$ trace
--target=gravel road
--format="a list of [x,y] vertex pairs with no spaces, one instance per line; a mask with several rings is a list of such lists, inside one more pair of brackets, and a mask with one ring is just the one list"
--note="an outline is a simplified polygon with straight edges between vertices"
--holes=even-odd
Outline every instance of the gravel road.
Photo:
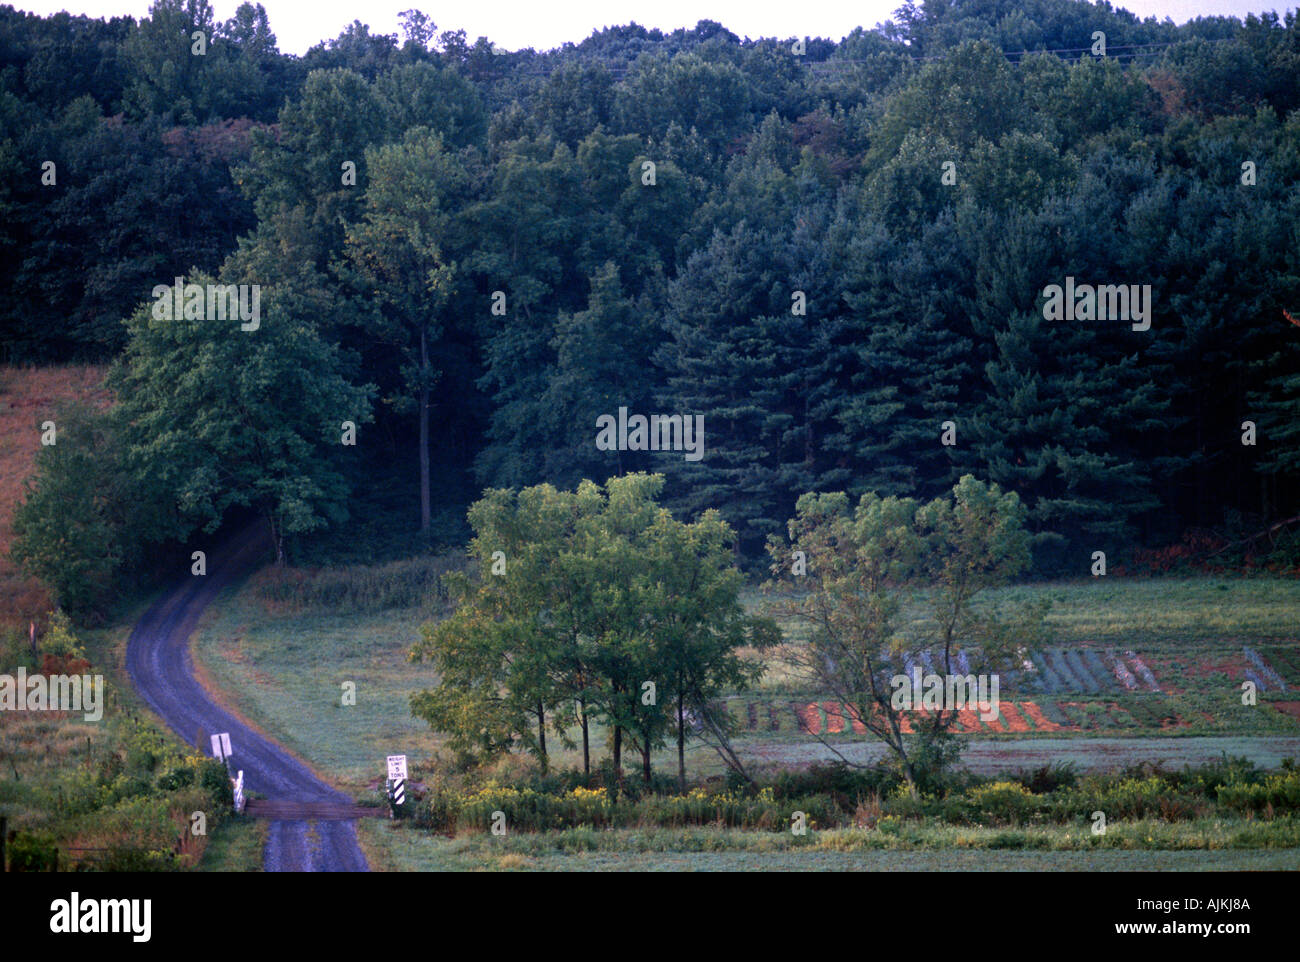
[[[232,747],[232,769],[243,769],[246,788],[274,801],[352,803],[350,799],[317,779],[302,763],[284,749],[248,728],[212,698],[194,678],[189,642],[202,613],[224,587],[254,568],[267,554],[260,526],[253,526],[207,555],[207,576],[187,576],[148,610],[131,634],[127,648],[127,668],[136,690],[180,737],[210,754],[209,734],[229,731]],[[368,871],[366,860],[357,843],[355,821],[272,821],[263,860],[265,871]]]

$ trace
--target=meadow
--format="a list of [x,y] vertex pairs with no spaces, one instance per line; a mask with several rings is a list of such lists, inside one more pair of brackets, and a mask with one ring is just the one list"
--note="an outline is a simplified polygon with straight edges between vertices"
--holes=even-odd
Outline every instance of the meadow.
[[[1226,752],[1271,767],[1300,752],[1300,722],[1286,710],[1299,697],[1300,671],[1275,657],[1289,683],[1286,691],[1263,692],[1256,707],[1242,706],[1240,683],[1249,665],[1240,649],[1252,645],[1267,652],[1299,652],[1296,613],[1300,612],[1300,582],[1272,579],[1187,578],[1122,581],[1118,578],[1012,587],[993,592],[995,604],[1017,604],[1045,597],[1053,603],[1046,622],[1054,646],[1076,650],[1139,650],[1159,682],[1160,692],[1110,692],[1102,699],[1083,691],[1060,698],[1081,723],[1037,731],[981,730],[971,750],[972,765],[984,773],[1044,763],[1064,752],[1082,768],[1111,768],[1130,762],[1161,759],[1174,766],[1208,761]],[[317,600],[284,600],[285,591],[264,572],[224,599],[206,616],[195,641],[196,660],[216,688],[247,718],[284,742],[339,786],[360,792],[381,778],[384,755],[400,753],[427,760],[437,753],[441,740],[409,713],[408,696],[437,682],[432,672],[405,657],[423,624],[443,609],[436,595],[425,605],[378,606],[362,613],[330,602],[337,588],[326,588]],[[819,702],[777,653],[757,687],[731,700],[731,711],[743,729],[736,742],[741,755],[761,764],[794,765],[835,757],[832,747],[860,762],[879,755],[879,746],[850,731],[810,730],[798,708]],[[724,766],[713,752],[697,745],[688,749],[688,772],[701,776],[720,776]],[[557,766],[579,764],[578,752],[556,748]],[[356,683],[356,706],[341,704],[345,681]],[[745,595],[746,606],[758,610],[767,599],[756,588]],[[317,578],[333,586],[337,578],[320,573]]]
[[[1077,705],[1080,724],[1024,733],[986,727],[967,732],[962,766],[973,777],[991,777],[1061,764],[1078,772],[1174,771],[1236,757],[1271,770],[1300,755],[1300,723],[1288,709],[1299,686],[1294,612],[1300,611],[1300,584],[1278,578],[1189,578],[1073,581],[1011,587],[994,593],[994,604],[1013,605],[1049,599],[1047,651],[1073,653],[1056,661],[1061,698],[1041,685],[1029,694],[1040,703]],[[1085,870],[1300,868],[1300,823],[1284,812],[1199,810],[1169,819],[1141,817],[1114,823],[1104,839],[1091,837],[1086,824],[956,825],[920,812],[897,833],[837,824],[799,837],[768,824],[765,831],[710,825],[565,828],[495,837],[478,824],[461,824],[451,837],[404,822],[365,820],[358,832],[367,856],[376,870],[545,870],[916,869]],[[450,765],[441,738],[409,714],[409,695],[438,681],[430,670],[405,658],[422,625],[446,611],[438,591],[410,605],[409,593],[384,588],[387,603],[365,601],[374,594],[357,588],[345,614],[337,603],[341,571],[288,574],[261,573],[225,595],[207,614],[195,639],[196,663],[210,684],[250,720],[300,754],[316,771],[363,801],[378,801],[385,754],[408,753],[416,792],[442,790]],[[743,728],[736,740],[737,753],[766,777],[834,760],[841,753],[863,763],[881,757],[879,746],[854,731],[809,731],[798,704],[817,698],[777,655],[755,690],[732,697],[732,711]],[[1080,679],[1099,680],[1094,652],[1139,652],[1156,685],[1129,692],[1116,674],[1105,690],[1088,691]],[[698,744],[687,751],[687,770],[693,784],[721,786],[725,769],[716,755]],[[1261,654],[1277,681],[1262,688],[1256,706],[1241,705],[1241,681],[1259,669],[1242,648]],[[536,775],[532,761],[513,757],[494,766],[488,784],[521,784]],[[1128,725],[1089,724],[1089,705],[1127,706]],[[552,746],[554,768],[579,767],[578,752]],[[356,585],[380,584],[372,569],[350,569]],[[341,703],[344,681],[356,683],[356,705]],[[768,599],[755,587],[744,598],[757,611]],[[604,732],[592,732],[598,760],[603,754]],[[673,759],[665,751],[655,768],[670,771]],[[419,576],[389,570],[400,581]]]

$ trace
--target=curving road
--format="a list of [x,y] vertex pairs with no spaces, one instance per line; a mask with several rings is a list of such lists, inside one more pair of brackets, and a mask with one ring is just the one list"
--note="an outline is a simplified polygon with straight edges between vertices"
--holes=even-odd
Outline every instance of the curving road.
[[[260,524],[244,530],[219,549],[208,554],[206,577],[189,576],[163,596],[145,613],[128,640],[126,660],[131,681],[144,699],[181,738],[208,754],[208,735],[229,731],[233,751],[232,768],[244,770],[246,788],[276,801],[352,804],[350,799],[317,779],[304,765],[284,749],[250,729],[212,699],[193,676],[189,642],[202,613],[222,589],[257,566],[267,551]],[[355,820],[273,820],[263,857],[265,871],[368,871],[368,866],[357,842]]]

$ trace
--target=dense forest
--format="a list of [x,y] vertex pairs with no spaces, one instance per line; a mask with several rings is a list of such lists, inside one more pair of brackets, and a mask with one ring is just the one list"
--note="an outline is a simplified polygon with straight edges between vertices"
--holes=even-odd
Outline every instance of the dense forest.
[[[1259,533],[1300,512],[1300,22],[1295,14],[1159,22],[1082,0],[927,0],[844,39],[742,39],[710,20],[668,34],[629,23],[551,51],[503,51],[408,10],[398,38],[357,23],[300,57],[281,54],[263,6],[246,4],[220,24],[205,0],[157,0],[146,20],[39,17],[0,6],[0,362],[111,362],[112,409],[65,411],[17,522],[18,556],[74,610],[95,609],[123,575],[247,511],[265,517],[288,561],[377,557],[465,542],[465,507],[487,488],[574,484],[647,469],[666,475],[665,502],[684,518],[715,507],[736,531],[738,557],[755,566],[805,491],[936,497],[968,473],[1017,493],[1027,507],[1037,574],[1087,574],[1094,550],[1121,564],[1199,544],[1294,566],[1300,547]],[[257,286],[260,321],[159,319],[157,288],[181,283]],[[600,423],[658,414],[702,426],[701,455],[651,449],[631,431],[615,445],[597,443]],[[1051,285],[1129,288],[1150,316],[1049,310]]]

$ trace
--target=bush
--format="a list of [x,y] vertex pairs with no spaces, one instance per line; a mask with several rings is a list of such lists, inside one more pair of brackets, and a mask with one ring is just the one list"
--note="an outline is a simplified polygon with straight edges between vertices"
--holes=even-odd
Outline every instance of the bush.
[[1053,807],[1055,815],[1064,819],[1086,816],[1097,810],[1104,812],[1108,820],[1125,819],[1160,818],[1168,820],[1192,817],[1196,812],[1196,798],[1179,792],[1169,780],[1156,774],[1145,778],[1126,777],[1117,781],[1096,777],[1083,780],[1077,788],[1063,791],[1057,795]]
[[8,845],[9,872],[43,872],[52,870],[57,861],[57,850],[53,839],[47,836],[18,832]]
[[102,872],[152,872],[175,871],[178,867],[175,853],[164,850],[152,850],[128,846],[113,846],[93,863],[93,869]]
[[1236,812],[1259,812],[1268,809],[1283,813],[1300,811],[1300,771],[1287,771],[1266,777],[1261,783],[1251,783],[1220,786],[1217,791],[1217,800],[1221,806]]
[[1179,775],[1173,776],[1173,781],[1185,789],[1212,799],[1216,797],[1219,788],[1226,785],[1240,785],[1259,781],[1264,776],[1249,759],[1243,757],[1229,758],[1225,755],[1219,760],[1196,768],[1188,767]]
[[1020,825],[1039,809],[1043,800],[1018,782],[1000,781],[970,789],[967,795],[974,810],[982,817],[999,823]]
[[171,768],[157,778],[157,786],[161,791],[168,792],[175,791],[181,788],[192,786],[194,783],[195,771],[189,767]]
[[414,822],[417,827],[424,828],[439,834],[451,836],[455,834],[460,814],[460,798],[452,793],[440,790],[429,794],[415,810]]
[[770,787],[750,796],[729,793],[713,794],[699,787],[684,795],[646,795],[639,799],[616,797],[603,787],[592,789],[577,787],[565,794],[546,794],[529,788],[519,789],[491,784],[478,792],[460,799],[431,803],[420,817],[431,827],[448,817],[441,813],[457,809],[456,824],[468,829],[490,831],[495,811],[503,812],[510,831],[551,831],[575,828],[601,829],[650,826],[670,828],[711,825],[734,828],[780,831],[789,828],[792,812],[804,811],[811,827],[829,827],[844,821],[839,808],[828,796],[813,796],[778,801]]
[[884,796],[894,791],[903,781],[897,771],[882,765],[864,769],[855,769],[841,761],[826,763],[816,763],[805,769],[779,772],[771,784],[775,797],[782,800],[819,795],[828,795],[845,811],[851,811],[859,799],[875,795]]
[[1077,768],[1070,762],[1059,762],[1049,766],[1045,765],[1033,770],[1018,773],[1014,778],[1033,794],[1045,794],[1076,785],[1078,780]]
[[216,759],[204,759],[199,766],[199,786],[212,797],[214,805],[224,807],[233,807],[233,787],[224,763]]

